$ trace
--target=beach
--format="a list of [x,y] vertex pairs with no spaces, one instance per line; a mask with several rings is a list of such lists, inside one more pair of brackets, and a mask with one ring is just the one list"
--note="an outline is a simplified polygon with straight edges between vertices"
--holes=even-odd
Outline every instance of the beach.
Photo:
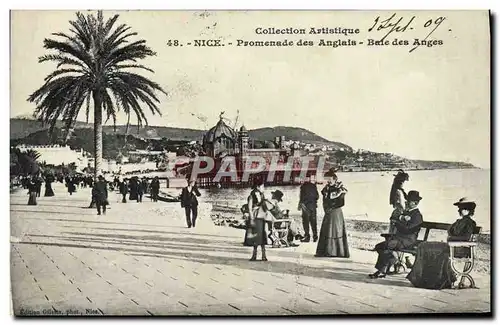
[[[424,221],[434,222],[453,223],[458,217],[458,212],[453,203],[462,197],[468,197],[475,200],[477,204],[474,218],[478,226],[482,227],[482,232],[489,232],[491,216],[490,180],[491,176],[490,170],[480,169],[409,171],[410,180],[404,184],[405,191],[417,190],[423,198],[419,205]],[[389,192],[393,179],[394,172],[339,172],[338,177],[348,190],[343,208],[344,216],[348,219],[360,219],[386,223],[393,209],[389,204]],[[202,200],[209,203],[219,203],[237,206],[244,204],[251,189],[210,189],[202,191]],[[266,186],[265,190],[266,196],[270,198],[270,193],[278,188],[284,193],[283,202],[279,205],[283,209],[289,209],[292,215],[300,218],[297,208],[299,195],[299,186],[284,186],[280,187]],[[319,199],[318,223],[321,224],[321,199]],[[325,184],[318,184],[319,192]],[[168,189],[176,193],[176,189]]]

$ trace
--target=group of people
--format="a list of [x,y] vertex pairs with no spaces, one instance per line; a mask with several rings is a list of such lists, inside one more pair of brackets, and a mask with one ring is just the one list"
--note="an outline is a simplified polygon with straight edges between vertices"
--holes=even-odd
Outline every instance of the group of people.
[[[409,175],[400,169],[394,178],[389,201],[393,208],[390,218],[389,234],[383,242],[378,243],[375,247],[378,257],[375,265],[376,271],[368,276],[373,279],[382,278],[397,272],[391,270],[398,260],[398,252],[404,249],[412,249],[416,247],[418,237],[423,221],[423,217],[418,207],[422,198],[417,190],[410,190],[407,194],[402,185],[409,180]],[[440,289],[450,287],[455,280],[455,276],[449,264],[449,248],[446,242],[426,242],[418,245],[417,254],[413,266],[407,259],[407,265],[411,270],[407,277],[415,286],[434,289]],[[459,218],[448,229],[448,241],[469,241],[476,227],[476,222],[472,219],[477,205],[473,200],[462,198],[453,204],[458,208]],[[459,249],[458,253],[465,256],[471,253],[466,247],[464,251]]]
[[71,187],[75,189],[70,192],[69,190],[69,186],[68,188],[68,192],[73,193],[71,192],[75,192],[77,187],[83,188],[92,187],[93,187],[94,184],[93,175],[74,173],[76,174],[70,175],[57,174],[57,180],[61,183],[66,182],[66,184],[71,183]]
[[102,213],[106,214],[106,208],[109,204],[108,197],[108,186],[111,191],[117,190],[122,196],[122,203],[127,203],[127,195],[129,195],[129,200],[132,201],[142,202],[143,195],[149,193],[151,197],[151,201],[157,202],[158,198],[160,185],[159,178],[155,177],[150,183],[144,176],[141,180],[136,176],[129,179],[125,178],[122,180],[116,176],[113,181],[108,183],[101,174],[98,178],[98,182],[94,186],[92,192],[92,201],[96,204],[98,215]]
[[37,205],[37,202],[36,198],[41,196],[42,184],[45,183],[45,190],[44,197],[51,197],[55,195],[55,194],[52,188],[52,184],[55,180],[55,177],[51,174],[44,175],[40,174],[35,175],[31,175],[24,177],[21,181],[23,188],[28,190],[28,194],[29,198],[28,201],[28,205]]
[[28,205],[37,205],[36,198],[41,196],[42,186],[45,182],[45,190],[44,197],[51,197],[55,195],[52,184],[57,181],[57,182],[64,183],[67,188],[68,193],[71,195],[76,191],[78,187],[83,188],[88,186],[92,187],[94,184],[91,176],[83,175],[57,174],[56,176],[49,172],[44,174],[40,173],[24,176],[20,178],[20,182],[24,189],[27,189],[29,197],[28,201]]
[[[308,179],[300,188],[299,209],[302,213],[303,234],[293,219],[288,219],[288,246],[294,246],[293,241],[298,238],[303,242],[317,242],[316,257],[341,257],[346,258],[350,257],[345,222],[342,209],[345,203],[346,188],[338,178],[335,169],[330,169],[325,175],[328,184],[321,190],[324,215],[319,235],[317,228],[317,203],[320,197],[316,185]],[[415,249],[424,217],[419,209],[419,204],[423,198],[417,190],[404,191],[404,183],[409,181],[409,174],[400,169],[394,178],[389,197],[389,202],[393,210],[389,219],[389,233],[384,240],[376,245],[374,249],[378,254],[374,273],[368,275],[373,279],[383,278],[397,272],[391,270],[401,258],[400,251],[404,249]],[[278,190],[271,192],[271,199],[267,199],[264,193],[264,183],[257,178],[242,211],[248,218],[244,242],[244,246],[254,246],[250,261],[256,261],[259,245],[261,249],[262,261],[268,261],[266,254],[266,245],[273,241],[273,224],[279,223],[280,219],[288,218],[289,210],[282,210],[279,206],[283,198],[283,193]],[[415,286],[435,289],[450,287],[455,277],[449,262],[449,249],[446,243],[429,242],[420,244],[413,265],[406,256],[406,266],[412,269],[407,277]],[[469,241],[476,228],[476,222],[472,219],[477,203],[466,198],[462,198],[453,204],[458,208],[459,219],[451,225],[448,231],[448,241]],[[470,257],[470,249],[462,249],[455,253]],[[429,263],[434,266],[428,267]]]
[[142,202],[143,195],[149,193],[151,197],[151,201],[157,202],[158,198],[160,185],[158,176],[156,177],[150,182],[144,176],[141,180],[136,176],[129,179],[125,178],[122,180],[116,177],[110,185],[112,190],[117,188],[122,196],[122,203],[127,203],[127,193],[129,196],[129,200],[135,200],[139,203]]
[[91,206],[95,205],[97,208],[97,214],[106,213],[106,206],[109,206],[108,195],[108,188],[112,191],[117,189],[122,196],[122,203],[127,203],[127,194],[129,194],[129,200],[135,200],[142,203],[143,194],[150,193],[152,201],[157,202],[158,201],[160,185],[159,178],[156,177],[150,182],[145,178],[140,179],[136,176],[129,179],[125,178],[122,180],[116,177],[112,182],[107,182],[103,176],[99,174],[97,182],[94,183],[92,177],[84,175],[70,174],[65,175],[59,174],[56,176],[50,173],[43,175],[40,173],[36,175],[29,175],[20,179],[21,186],[28,190],[29,199],[28,200],[28,205],[37,205],[36,198],[41,196],[42,183],[45,183],[45,197],[49,197],[56,196],[51,185],[56,181],[64,183],[70,196],[77,191],[77,187],[84,188],[88,186],[92,188],[92,201]]
[[[315,256],[349,258],[350,254],[343,211],[347,189],[338,178],[336,169],[332,168],[325,175],[327,183],[319,194],[316,184],[309,178],[301,185],[298,208],[301,212],[303,232],[295,221],[289,218],[289,210],[284,210],[280,207],[284,194],[280,190],[272,191],[270,200],[264,195],[264,182],[257,177],[242,212],[248,217],[244,245],[254,247],[250,261],[256,261],[259,245],[261,249],[261,261],[267,261],[265,246],[277,239],[274,230],[274,225],[279,224],[281,220],[287,219],[288,235],[286,239],[288,246],[298,246],[293,241],[298,240],[304,243],[312,241],[317,244]],[[400,258],[397,253],[404,249],[415,248],[424,217],[418,208],[422,198],[417,190],[405,191],[404,185],[409,179],[409,175],[400,169],[394,178],[389,197],[389,203],[393,209],[389,219],[389,233],[384,240],[376,245],[374,249],[378,254],[374,273],[368,275],[373,279],[383,278],[394,273],[391,269]],[[443,256],[435,262],[437,270],[432,286],[440,288],[448,286],[454,276],[448,266],[446,243],[423,243],[420,247],[413,266],[407,259],[407,266],[413,269],[407,277],[415,286],[429,286],[429,279],[425,280],[425,274],[433,269],[420,267],[428,256]],[[121,180],[117,178],[109,184],[111,190],[118,189],[123,203],[127,202],[126,195],[131,200],[142,202],[142,196],[149,191],[152,201],[157,202],[160,184],[157,176],[150,182],[145,178],[134,177]],[[472,219],[476,208],[476,202],[462,197],[455,205],[458,209],[459,219],[448,229],[448,241],[466,241],[470,239],[476,227],[476,222]],[[92,201],[96,204],[98,215],[106,213],[106,207],[109,203],[108,198],[108,184],[102,175],[94,185],[75,177],[69,176],[64,177],[70,196],[76,189],[77,184],[86,184],[92,186]],[[189,181],[188,186],[183,188],[180,196],[181,206],[185,211],[187,228],[196,227],[198,212],[198,199],[201,195],[194,181]],[[52,174],[25,177],[21,182],[28,191],[29,196],[28,205],[36,205],[36,198],[40,196],[42,184],[45,181],[45,196],[55,196],[51,185],[56,179]],[[319,234],[317,227],[317,210],[321,193],[324,216]],[[461,252],[466,255],[471,252]]]
[[[302,212],[304,235],[300,234],[300,229],[291,219],[288,225],[288,240],[293,247],[293,240],[301,238],[301,242],[310,242],[311,238],[310,233],[311,228],[313,242],[317,242],[316,257],[336,257],[349,258],[349,252],[346,229],[342,209],[345,203],[346,188],[338,178],[336,169],[332,168],[325,175],[328,184],[321,190],[323,204],[324,216],[319,236],[317,230],[317,203],[319,196],[316,184],[308,178],[301,187],[298,209]],[[254,246],[251,261],[256,261],[258,248],[261,247],[262,261],[267,261],[265,246],[268,244],[268,239],[274,239],[266,233],[266,226],[271,235],[273,231],[273,223],[282,219],[284,215],[288,215],[289,211],[280,209],[279,205],[282,201],[283,193],[279,190],[272,192],[270,201],[264,196],[264,183],[257,178],[251,191],[246,204],[241,210],[248,215],[247,229],[244,244],[248,246]]]

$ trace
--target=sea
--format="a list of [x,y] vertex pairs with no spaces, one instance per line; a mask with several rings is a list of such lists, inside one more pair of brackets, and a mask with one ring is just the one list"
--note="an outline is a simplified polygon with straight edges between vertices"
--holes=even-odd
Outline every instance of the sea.
[[[482,227],[485,233],[490,231],[491,210],[490,205],[491,174],[489,169],[446,169],[444,170],[433,170],[409,171],[409,181],[404,184],[404,191],[417,190],[422,198],[419,207],[425,221],[436,222],[453,223],[458,217],[458,209],[452,204],[463,197],[475,200],[477,205],[474,217],[478,226]],[[345,218],[383,222],[387,222],[392,211],[389,201],[389,194],[395,172],[339,172],[338,176],[348,190],[343,210]],[[208,189],[202,191],[203,201],[220,203],[238,207],[244,204],[251,189]],[[290,209],[290,214],[296,218],[301,214],[298,210],[299,186],[289,186],[273,187],[265,187],[265,194],[269,199],[272,191],[279,189],[284,193],[283,202],[279,205],[283,209]],[[318,212],[318,223],[322,220],[322,210],[320,197]],[[318,191],[320,191],[324,184],[318,184]]]

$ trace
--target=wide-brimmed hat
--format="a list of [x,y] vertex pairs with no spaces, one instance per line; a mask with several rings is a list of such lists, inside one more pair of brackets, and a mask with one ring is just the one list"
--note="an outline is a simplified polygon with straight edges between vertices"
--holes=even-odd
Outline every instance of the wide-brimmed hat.
[[467,207],[473,209],[475,209],[476,205],[475,201],[467,198],[468,197],[463,197],[458,200],[460,201],[455,202],[453,205],[461,207]]
[[324,176],[327,177],[331,177],[336,176],[336,172],[337,173],[339,169],[337,167],[333,167],[331,168],[326,172]]
[[422,200],[422,196],[421,198],[420,195],[418,191],[412,190],[408,192],[407,199],[408,201],[412,201],[417,202],[421,200]]
[[284,195],[284,193],[283,192],[279,190],[274,190],[276,191],[271,192],[272,197],[281,202]]

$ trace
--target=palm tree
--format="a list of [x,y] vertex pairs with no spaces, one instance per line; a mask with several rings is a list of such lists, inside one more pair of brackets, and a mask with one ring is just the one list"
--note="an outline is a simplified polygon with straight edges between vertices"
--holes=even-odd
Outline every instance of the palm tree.
[[41,157],[41,154],[38,152],[32,149],[28,149],[25,153],[25,155],[31,159],[31,160],[36,161]]
[[11,172],[25,176],[30,175],[35,175],[40,172],[40,168],[38,160],[41,156],[39,152],[29,149],[23,152],[18,148],[11,148]]
[[124,24],[114,27],[119,15],[115,15],[105,22],[101,11],[98,11],[97,15],[77,13],[77,20],[69,22],[72,27],[69,34],[63,33],[52,33],[61,40],[44,39],[44,48],[55,52],[39,57],[39,63],[48,61],[57,63],[56,69],[46,77],[44,85],[29,96],[28,101],[36,103],[35,115],[42,122],[50,125],[49,132],[53,132],[56,123],[61,117],[67,131],[71,130],[84,104],[86,108],[86,118],[88,123],[91,100],[93,102],[95,163],[94,178],[96,179],[101,169],[102,159],[102,124],[103,114],[106,114],[106,123],[111,117],[116,128],[116,112],[123,111],[129,118],[132,113],[136,114],[138,127],[148,123],[140,102],[145,103],[153,114],[161,114],[158,106],[159,100],[155,93],[159,92],[167,95],[160,85],[134,72],[140,69],[154,73],[154,71],[136,62],[147,57],[157,55],[145,44],[146,40],[128,41],[138,34],[130,31],[130,27]]

